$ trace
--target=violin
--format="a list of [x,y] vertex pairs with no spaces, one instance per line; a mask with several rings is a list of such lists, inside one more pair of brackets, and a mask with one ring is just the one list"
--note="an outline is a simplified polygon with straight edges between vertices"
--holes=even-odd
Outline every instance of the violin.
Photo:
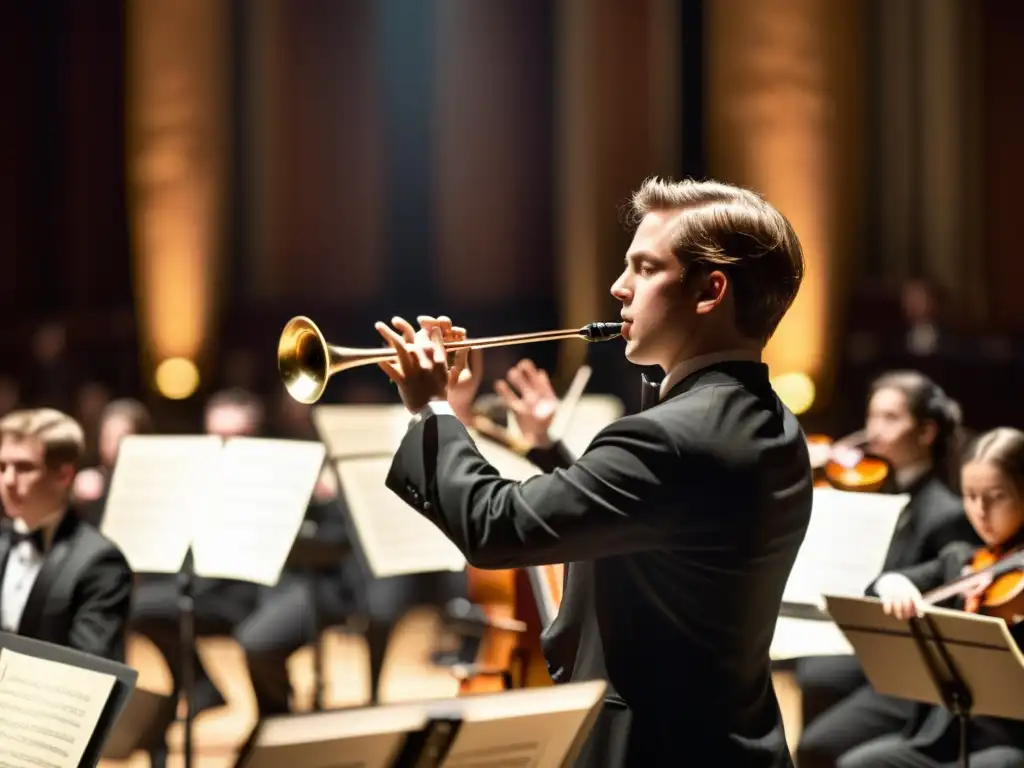
[[829,487],[844,491],[859,492],[879,492],[890,476],[891,468],[887,461],[869,454],[861,447],[863,443],[861,432],[838,441],[834,441],[829,437],[818,434],[807,435],[807,440],[814,477],[814,487]]
[[[1018,549],[999,555],[986,548],[981,548],[975,552],[967,573],[954,581],[928,592],[922,596],[926,603],[935,604],[957,596],[966,597],[964,611],[1003,619],[1007,624],[1012,626],[1024,620],[1024,550]],[[992,581],[979,594],[978,589],[989,577]]]

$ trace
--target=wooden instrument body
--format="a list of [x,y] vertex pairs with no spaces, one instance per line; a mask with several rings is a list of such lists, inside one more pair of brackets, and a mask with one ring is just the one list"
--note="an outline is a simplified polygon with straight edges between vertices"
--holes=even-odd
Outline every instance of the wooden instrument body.
[[[929,603],[937,603],[956,596],[965,596],[964,611],[999,618],[1011,626],[1024,621],[1024,550],[1017,549],[1000,555],[982,547],[974,555],[965,575],[924,595],[924,600]],[[977,591],[986,578],[991,578],[991,583]]]
[[824,435],[813,434],[806,437],[812,456],[812,465],[814,469],[814,483],[816,487],[829,487],[851,492],[878,492],[883,488],[891,472],[890,465],[881,458],[870,456],[860,449],[843,441],[836,442]]

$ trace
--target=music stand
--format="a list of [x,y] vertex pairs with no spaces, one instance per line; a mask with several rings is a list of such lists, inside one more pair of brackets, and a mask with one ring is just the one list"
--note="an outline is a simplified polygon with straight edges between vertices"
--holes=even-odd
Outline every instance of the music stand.
[[432,701],[392,704],[267,718],[257,725],[239,754],[235,768],[318,768],[343,762],[368,768],[432,768],[476,762],[482,753],[497,764],[528,764],[537,768],[564,768],[570,765],[594,723],[607,685],[601,680]]
[[266,586],[276,584],[298,531],[323,464],[325,448],[318,442],[241,437],[132,435],[121,441],[101,531],[119,546],[135,573],[173,574],[177,584],[181,647],[181,692],[187,704],[184,725],[184,768],[192,767],[195,706],[193,652],[195,645],[195,577],[238,580]]
[[[78,764],[80,768],[92,768],[99,762],[105,745],[115,724],[123,714],[138,679],[138,671],[126,665],[62,646],[0,631],[0,653],[7,650],[29,657],[85,670],[114,678],[112,687]],[[50,675],[59,679],[62,673],[57,669]]]
[[175,717],[178,701],[172,696],[159,694],[142,688],[136,687],[132,692],[122,713],[115,722],[101,754],[104,759],[127,760],[138,750],[149,751],[162,744],[164,733]]
[[929,608],[923,617],[901,621],[885,614],[880,600],[826,596],[828,611],[849,640],[873,688],[882,695],[922,702],[945,708],[957,719],[959,727],[960,765],[966,768],[970,762],[969,732],[971,719],[977,716],[988,716],[1024,721],[1024,703],[1017,694],[1024,688],[1024,659],[1003,620],[944,609]]

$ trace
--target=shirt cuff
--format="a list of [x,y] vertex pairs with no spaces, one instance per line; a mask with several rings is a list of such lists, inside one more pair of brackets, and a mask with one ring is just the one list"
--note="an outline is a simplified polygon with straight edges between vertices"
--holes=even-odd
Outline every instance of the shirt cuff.
[[429,401],[425,406],[413,415],[409,425],[410,428],[431,415],[448,415],[455,416],[454,411],[449,403],[445,400]]

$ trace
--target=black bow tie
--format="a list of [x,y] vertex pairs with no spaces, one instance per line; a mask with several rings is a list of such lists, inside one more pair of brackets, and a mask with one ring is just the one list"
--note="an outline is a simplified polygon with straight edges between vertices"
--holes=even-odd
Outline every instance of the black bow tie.
[[11,531],[11,544],[13,548],[24,542],[30,542],[35,549],[40,553],[45,552],[45,543],[42,529],[38,529],[30,532],[21,532],[14,530]]
[[656,405],[660,402],[660,383],[648,380],[646,376],[642,374],[642,380],[641,401],[640,410],[644,411]]

